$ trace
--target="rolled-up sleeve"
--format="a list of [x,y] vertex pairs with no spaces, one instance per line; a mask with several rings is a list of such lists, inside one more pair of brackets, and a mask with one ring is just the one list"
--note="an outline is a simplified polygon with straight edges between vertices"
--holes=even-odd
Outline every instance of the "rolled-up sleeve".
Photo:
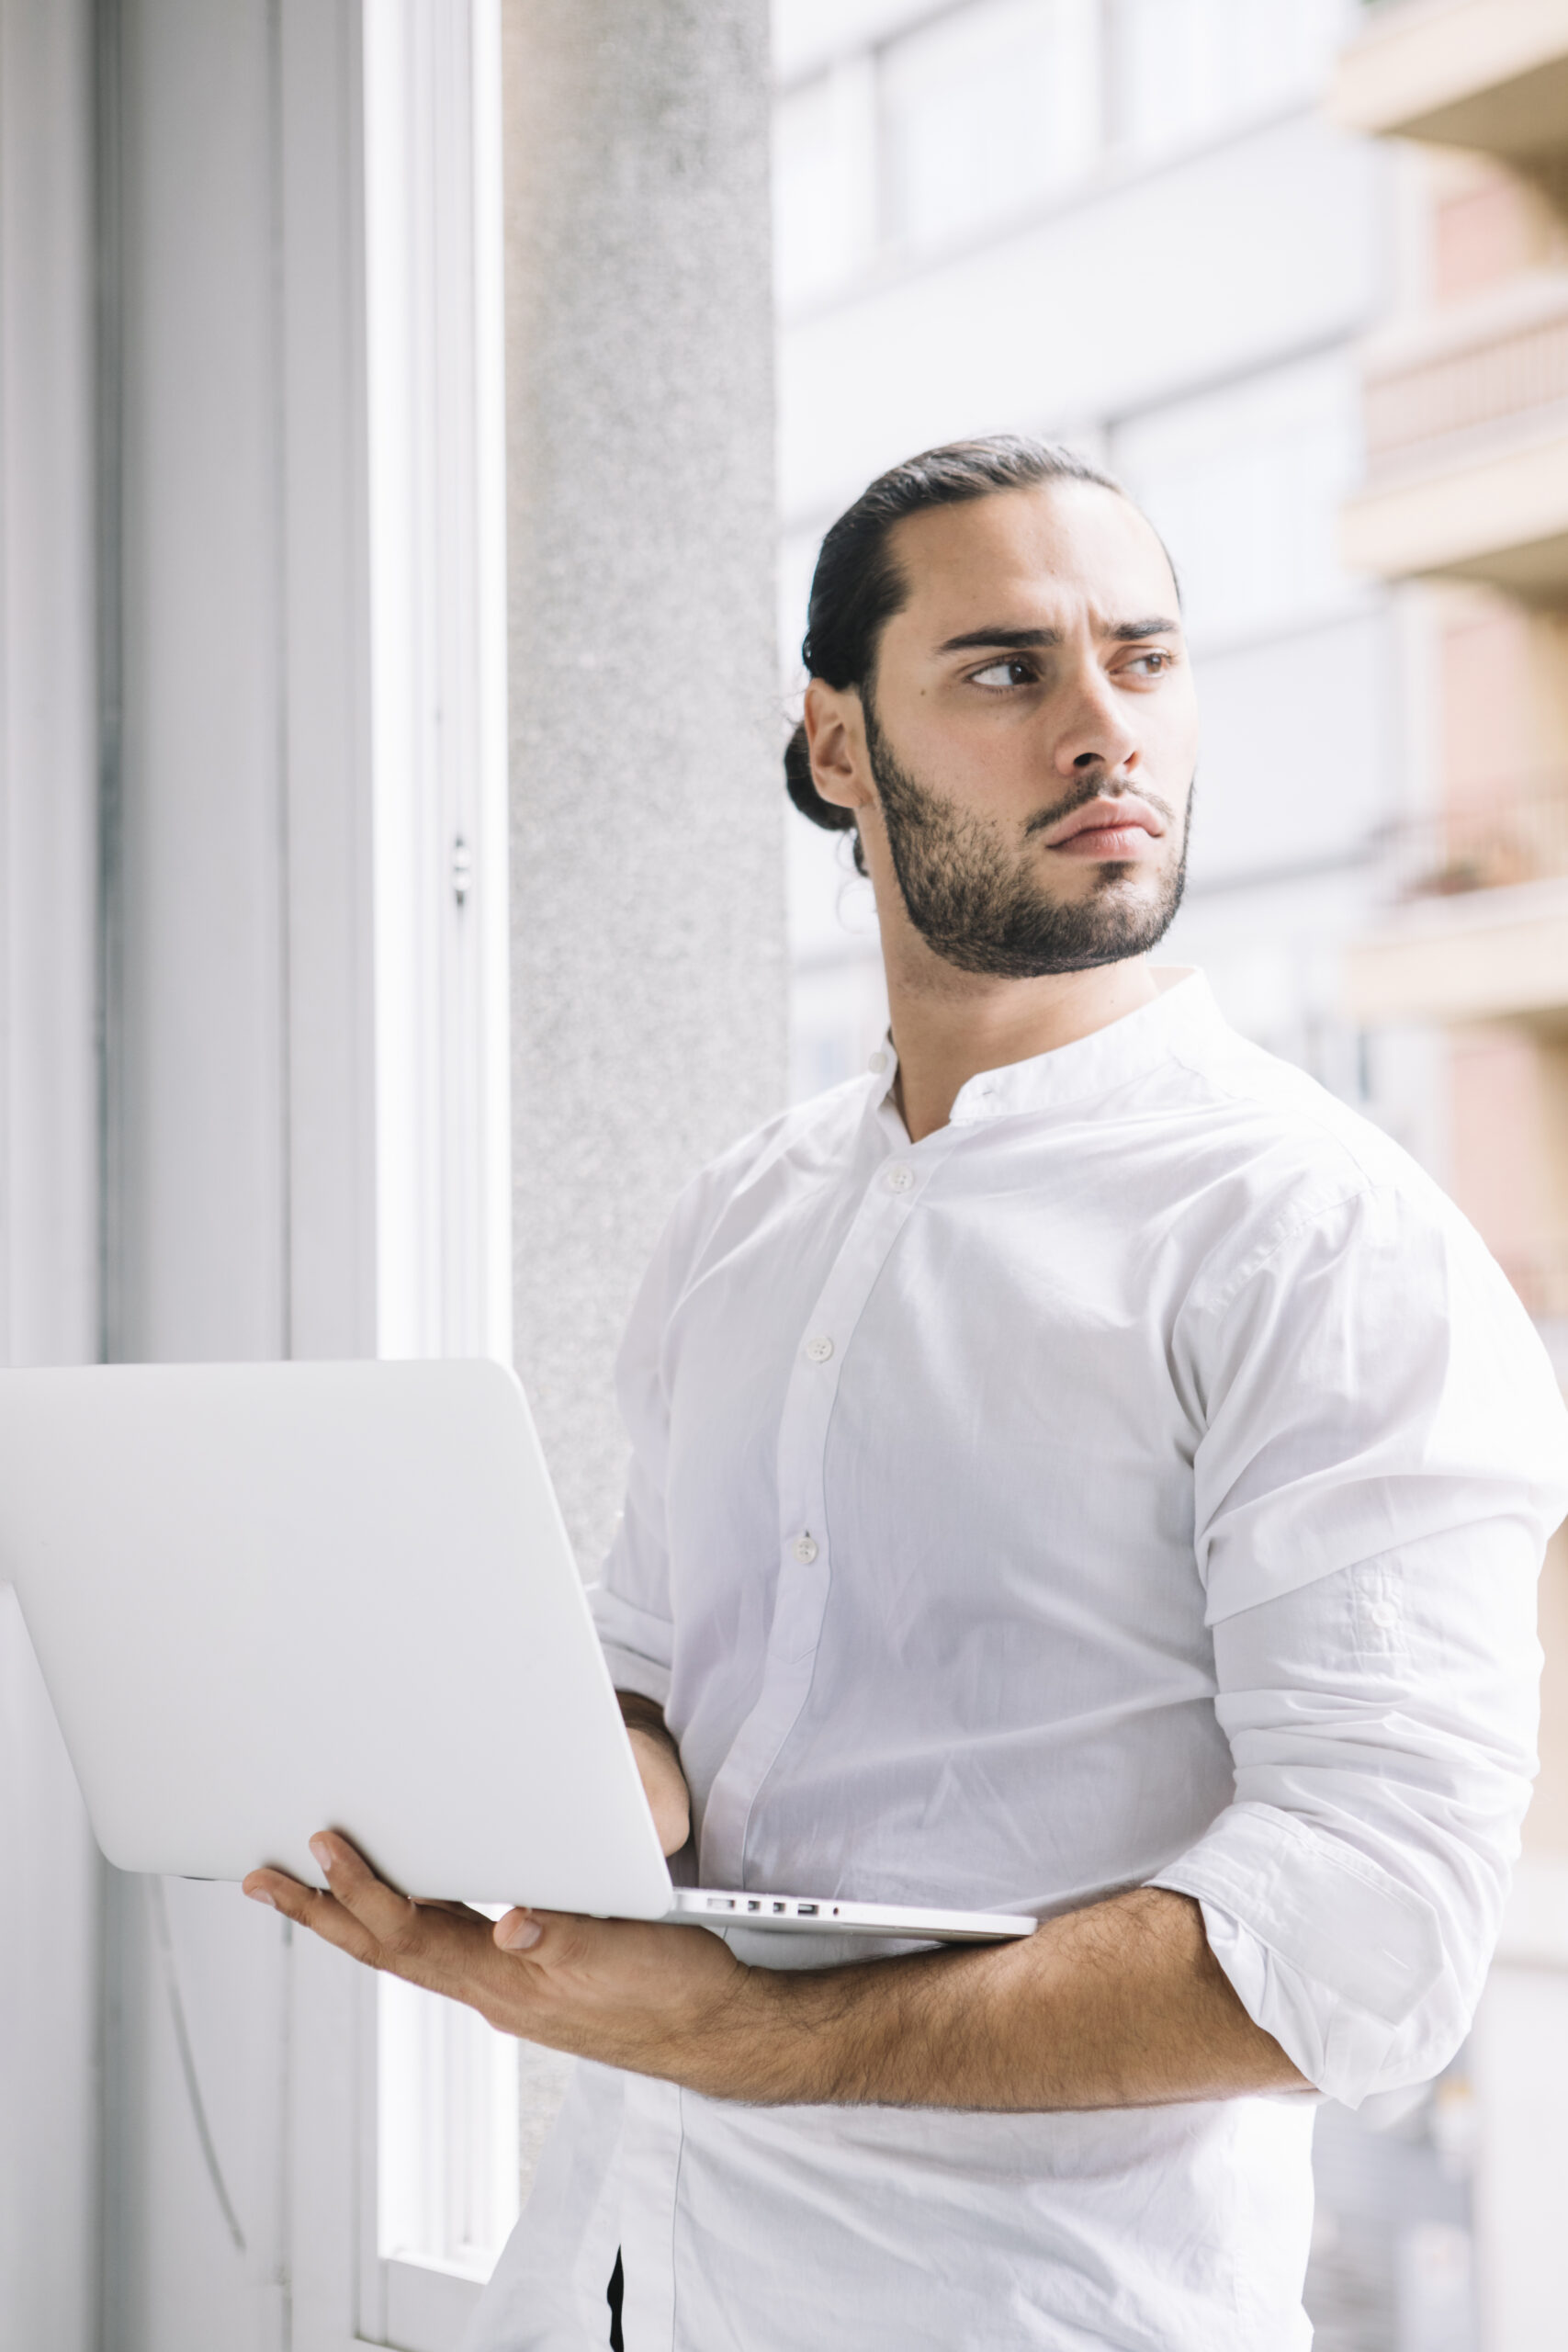
[[600,1577],[586,1589],[595,1624],[615,1689],[641,1694],[662,1707],[668,1700],[673,1655],[665,1488],[669,1436],[669,1405],[662,1354],[676,1258],[680,1248],[684,1199],[667,1224],[638,1291],[617,1360],[615,1394],[632,1449],[624,1505]]
[[1568,1419],[1542,1347],[1509,1288],[1470,1229],[1438,1199],[1375,1192],[1339,1202],[1258,1257],[1201,1315],[1192,1369],[1206,1424],[1196,1459],[1197,1551],[1214,1647],[1217,1716],[1235,1758],[1235,1801],[1199,1841],[1152,1882],[1197,1898],[1213,1952],[1248,2011],[1316,2087],[1347,2103],[1432,2075],[1467,2031],[1495,1943],[1535,1764],[1539,1668],[1534,1591],[1546,1541],[1568,1503]]

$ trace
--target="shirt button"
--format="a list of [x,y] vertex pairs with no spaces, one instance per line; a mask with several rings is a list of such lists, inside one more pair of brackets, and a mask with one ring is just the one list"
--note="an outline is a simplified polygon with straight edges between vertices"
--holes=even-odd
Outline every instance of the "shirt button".
[[913,1171],[905,1165],[894,1165],[887,1172],[886,1182],[889,1189],[898,1193],[906,1192],[913,1186],[915,1180]]
[[1368,1611],[1371,1624],[1382,1630],[1392,1629],[1398,1622],[1398,1611],[1393,1603],[1385,1600],[1375,1602]]
[[870,1056],[867,1067],[872,1073],[878,1074],[885,1072],[888,1065],[888,1057],[886,1052],[879,1049]]
[[825,1363],[832,1356],[834,1350],[833,1339],[826,1335],[812,1338],[806,1345],[805,1353],[811,1362],[818,1363]]
[[808,1533],[804,1533],[795,1539],[792,1547],[795,1558],[803,1565],[807,1565],[814,1561],[818,1555],[818,1545]]

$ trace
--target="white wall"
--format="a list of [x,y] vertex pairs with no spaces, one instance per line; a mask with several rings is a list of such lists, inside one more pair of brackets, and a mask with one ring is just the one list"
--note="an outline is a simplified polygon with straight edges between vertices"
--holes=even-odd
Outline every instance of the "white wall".
[[134,1357],[245,1355],[363,1346],[373,1335],[369,1035],[368,762],[364,601],[362,383],[355,11],[222,0],[125,0],[119,28],[121,413],[118,600],[124,656],[116,898],[119,919],[114,1351]]
[[1558,2352],[1563,2337],[1562,2216],[1563,2186],[1568,2177],[1568,1862],[1529,1854],[1518,1866],[1497,1956],[1478,2014],[1472,2045],[1479,2127],[1475,2170],[1483,2352]]
[[[23,1364],[88,1360],[97,1351],[96,1080],[95,1044],[96,721],[93,530],[91,88],[85,0],[2,0],[0,19],[0,1361]],[[97,2038],[98,1863],[75,1787],[10,1589],[0,1584],[0,2345],[45,2352],[85,2352],[97,2335]]]
[[[118,1358],[190,1360],[374,1351],[376,1242],[360,89],[357,8],[341,0],[128,0],[103,19],[102,96],[116,128],[104,175],[112,328],[101,354],[118,461],[104,481],[103,555],[110,696],[105,891],[109,922],[107,1348]],[[293,2051],[345,1993],[292,1952],[285,1928],[228,1887],[110,1877],[107,1942],[106,2352],[283,2345],[296,2318],[321,2324],[296,2294],[296,2256],[318,2227],[299,2192],[301,2159],[335,2132],[345,2177],[355,2160],[352,2031],[326,2071],[303,2076]],[[347,2335],[353,2235],[343,2244],[337,2319]]]

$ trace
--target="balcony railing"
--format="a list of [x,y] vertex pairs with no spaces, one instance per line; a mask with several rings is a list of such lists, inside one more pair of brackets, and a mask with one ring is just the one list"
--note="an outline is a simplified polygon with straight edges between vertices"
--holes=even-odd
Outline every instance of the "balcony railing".
[[1457,801],[1437,812],[1393,827],[1389,840],[1397,896],[1405,902],[1452,897],[1568,876],[1568,770],[1551,770],[1523,779],[1485,795]]
[[1558,409],[1568,422],[1568,293],[1565,289],[1563,311],[1467,348],[1435,356],[1369,379],[1364,398],[1368,456],[1374,475],[1394,463],[1440,457],[1440,443],[1492,427],[1548,423]]
[[1341,543],[1348,566],[1393,578],[1450,576],[1484,581],[1513,594],[1556,603],[1568,596],[1568,269],[1529,271],[1464,305],[1401,321],[1373,338],[1365,361],[1366,481],[1342,511]]

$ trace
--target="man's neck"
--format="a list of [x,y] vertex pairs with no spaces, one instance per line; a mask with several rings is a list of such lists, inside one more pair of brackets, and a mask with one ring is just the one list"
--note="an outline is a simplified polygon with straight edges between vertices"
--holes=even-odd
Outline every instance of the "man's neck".
[[1140,957],[1080,972],[1015,980],[964,973],[937,958],[922,942],[884,941],[892,1034],[898,1058],[897,1101],[912,1142],[945,1126],[959,1091],[976,1074],[1032,1057],[1099,1031],[1155,999],[1159,992],[1145,958]]

